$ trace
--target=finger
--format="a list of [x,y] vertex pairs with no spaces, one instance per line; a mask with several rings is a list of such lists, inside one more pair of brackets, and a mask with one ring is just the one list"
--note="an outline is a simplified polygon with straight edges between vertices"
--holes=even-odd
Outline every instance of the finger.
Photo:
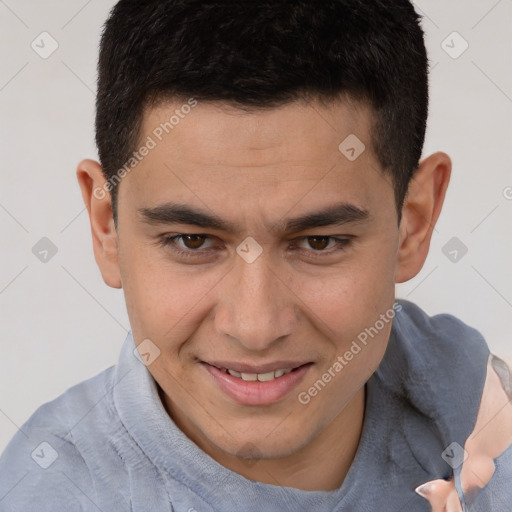
[[447,499],[446,508],[446,512],[463,512],[462,505],[455,489],[453,489],[450,493]]
[[415,489],[417,493],[428,501],[432,508],[432,512],[446,512],[446,502],[451,491],[455,489],[453,482],[442,479],[438,479],[426,483]]

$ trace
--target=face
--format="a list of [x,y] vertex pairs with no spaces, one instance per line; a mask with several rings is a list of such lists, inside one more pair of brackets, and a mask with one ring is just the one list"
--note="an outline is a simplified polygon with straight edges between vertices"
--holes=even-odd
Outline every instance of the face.
[[[144,119],[141,139],[144,145],[151,138],[156,144],[121,183],[118,200],[118,243],[119,269],[135,343],[148,339],[158,347],[160,354],[148,368],[163,391],[163,401],[176,423],[207,452],[218,449],[235,456],[252,446],[264,457],[284,457],[307,445],[341,414],[375,369],[383,356],[391,326],[389,321],[364,345],[357,338],[393,307],[395,275],[399,237],[393,190],[390,179],[382,173],[369,145],[370,118],[368,110],[343,101],[329,107],[298,102],[278,109],[249,113],[213,103],[198,104],[166,134],[159,129],[181,104],[164,104],[150,111]],[[339,144],[353,134],[367,147],[361,154],[340,151]]]

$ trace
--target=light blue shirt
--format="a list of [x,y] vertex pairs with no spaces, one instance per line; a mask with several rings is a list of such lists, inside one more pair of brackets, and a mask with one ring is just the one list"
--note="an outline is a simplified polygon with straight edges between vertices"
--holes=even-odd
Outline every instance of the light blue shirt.
[[[428,316],[411,302],[399,301],[402,307],[393,320],[393,328],[384,358],[368,382],[364,426],[356,456],[341,487],[332,491],[305,491],[253,482],[217,463],[186,437],[170,418],[161,403],[156,383],[148,370],[134,354],[135,344],[129,332],[116,365],[73,387],[56,399],[39,407],[13,438],[0,458],[0,512],[62,511],[205,512],[282,512],[287,511],[332,512],[430,512],[429,504],[413,491],[417,486],[429,480],[454,477],[460,495],[460,467],[453,469],[440,454],[454,441],[463,447],[474,426],[485,379],[489,350],[481,335],[451,315]],[[512,511],[512,446],[495,459],[496,473],[467,510],[471,512]]]

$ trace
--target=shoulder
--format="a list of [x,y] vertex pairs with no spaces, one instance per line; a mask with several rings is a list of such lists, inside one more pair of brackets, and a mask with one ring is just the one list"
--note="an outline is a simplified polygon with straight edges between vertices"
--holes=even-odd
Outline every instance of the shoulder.
[[487,343],[480,333],[451,314],[441,314],[430,316],[414,303],[404,300],[397,300],[389,344],[379,370],[385,385],[396,393],[409,395],[424,403],[434,417],[446,413],[450,416],[452,404],[446,403],[451,399],[457,401],[456,408],[469,410],[476,415],[476,403],[481,397],[486,374],[487,361],[490,353]]
[[[422,389],[429,389],[437,400],[444,402],[450,397],[458,400],[457,409],[466,408],[476,413],[475,401],[479,399],[483,390],[487,363],[490,352],[487,342],[479,331],[450,314],[439,314],[430,316],[416,304],[401,299],[396,303],[401,306],[395,313],[390,341],[392,355],[386,361],[395,371],[399,370],[407,384],[423,395]],[[433,401],[432,406],[443,405]],[[428,396],[422,397],[428,401]]]
[[87,500],[87,491],[92,485],[90,473],[79,448],[75,442],[74,433],[76,427],[89,414],[109,415],[112,408],[109,392],[114,366],[97,375],[72,387],[55,399],[40,406],[19,429],[7,446],[0,458],[0,512],[9,510],[10,512],[32,509],[37,495],[38,510],[55,510],[56,506],[62,504],[69,511],[82,510]]
[[465,323],[454,315],[447,313],[429,315],[416,304],[400,298],[396,301],[395,312],[395,320],[392,326],[401,334],[408,345],[413,345],[415,350],[426,351],[435,348],[447,353],[454,353],[457,359],[474,356],[474,351],[478,351],[487,359],[489,352],[486,341],[478,330]]
[[[411,302],[399,300],[394,319],[388,345],[383,359],[376,371],[374,381],[383,397],[392,407],[401,424],[402,434],[407,445],[404,450],[411,453],[412,460],[419,461],[428,474],[446,474],[450,469],[440,455],[455,442],[462,447],[473,430],[482,396],[487,373],[487,366],[490,353],[487,343],[479,332],[452,315],[446,314],[431,316]],[[422,432],[421,442],[417,432]]]

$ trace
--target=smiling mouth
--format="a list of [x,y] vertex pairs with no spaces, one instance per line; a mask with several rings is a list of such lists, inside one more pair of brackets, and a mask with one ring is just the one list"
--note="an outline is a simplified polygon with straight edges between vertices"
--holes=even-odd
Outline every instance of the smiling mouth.
[[241,372],[227,368],[222,367],[218,367],[208,363],[204,363],[219,370],[224,373],[231,375],[231,376],[242,380],[248,382],[267,382],[275,380],[280,378],[304,366],[311,364],[312,363],[308,363],[294,367],[278,369],[273,371],[269,371],[264,373],[257,373]]
[[313,366],[314,362],[307,362],[287,360],[276,361],[257,365],[225,360],[227,361],[213,361],[209,362],[201,361],[203,367],[212,377],[223,393],[239,404],[246,406],[265,406],[273,404],[285,399],[298,384],[302,381]]

